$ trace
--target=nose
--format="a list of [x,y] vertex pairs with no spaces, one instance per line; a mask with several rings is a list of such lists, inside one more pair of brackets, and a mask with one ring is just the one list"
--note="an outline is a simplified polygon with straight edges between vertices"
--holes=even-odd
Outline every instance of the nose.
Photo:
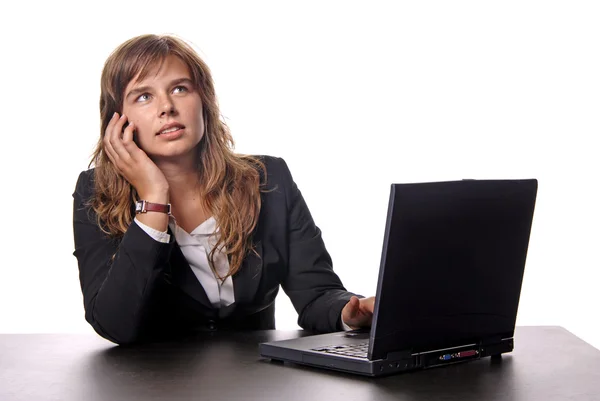
[[168,116],[173,115],[176,113],[175,105],[171,98],[169,96],[165,96],[161,101],[161,107],[160,105],[159,113],[160,117],[164,117]]

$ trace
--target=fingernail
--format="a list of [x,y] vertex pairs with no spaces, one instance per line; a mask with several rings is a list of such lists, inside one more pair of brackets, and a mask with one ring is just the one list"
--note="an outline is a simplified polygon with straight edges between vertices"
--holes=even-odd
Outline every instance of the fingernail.
[[117,115],[117,111],[116,113],[115,111],[112,117],[113,118]]

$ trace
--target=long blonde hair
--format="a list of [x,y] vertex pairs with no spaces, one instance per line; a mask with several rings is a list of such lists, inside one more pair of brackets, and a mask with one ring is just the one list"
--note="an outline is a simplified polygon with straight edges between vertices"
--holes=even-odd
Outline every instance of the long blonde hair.
[[186,64],[202,99],[205,127],[205,133],[197,148],[199,164],[198,171],[203,190],[201,197],[204,209],[211,212],[217,222],[219,236],[215,246],[208,256],[214,272],[214,253],[225,251],[230,261],[229,273],[223,279],[238,271],[246,254],[252,249],[251,235],[257,224],[261,206],[261,174],[266,179],[266,168],[260,159],[246,155],[239,155],[233,152],[234,142],[227,126],[221,119],[213,82],[209,68],[191,47],[176,37],[165,35],[142,35],[128,40],[114,50],[105,63],[101,78],[100,110],[101,122],[100,137],[90,162],[95,168],[94,177],[95,193],[90,203],[97,216],[97,224],[108,236],[117,237],[123,236],[133,219],[132,205],[138,200],[136,189],[117,172],[104,150],[103,135],[114,112],[122,113],[124,91],[129,82],[139,74],[138,80],[143,80],[154,67],[161,64],[168,56],[176,56]]

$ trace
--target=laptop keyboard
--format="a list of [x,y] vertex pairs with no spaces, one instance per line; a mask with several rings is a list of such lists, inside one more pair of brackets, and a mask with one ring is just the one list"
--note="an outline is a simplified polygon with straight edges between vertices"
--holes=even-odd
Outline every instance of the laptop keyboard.
[[324,352],[329,354],[333,354],[367,359],[368,348],[369,342],[367,341],[363,343],[350,344],[346,345],[338,345],[323,347],[312,349],[313,351]]

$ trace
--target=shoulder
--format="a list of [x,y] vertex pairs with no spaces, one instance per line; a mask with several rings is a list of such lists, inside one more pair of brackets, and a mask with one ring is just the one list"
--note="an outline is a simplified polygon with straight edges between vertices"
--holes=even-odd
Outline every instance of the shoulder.
[[264,164],[266,168],[273,167],[277,168],[276,167],[281,165],[281,163],[285,163],[282,158],[274,156],[268,155],[249,155],[250,158],[258,160]]
[[290,170],[287,164],[283,158],[275,156],[265,155],[254,155],[254,157],[264,163],[265,169],[269,175],[272,173],[277,175],[282,174],[289,174]]
[[79,196],[85,198],[87,198],[91,196],[94,190],[94,179],[95,169],[91,168],[80,173],[78,178],[73,196]]
[[264,165],[267,176],[267,183],[276,183],[282,180],[291,180],[291,173],[287,164],[283,158],[274,156],[266,155],[254,155],[255,158],[261,161]]
[[262,180],[262,193],[265,204],[283,204],[287,210],[296,198],[299,191],[293,178],[289,168],[286,162],[283,158],[279,157],[264,155],[256,155],[255,157],[263,162],[266,174],[266,180]]

